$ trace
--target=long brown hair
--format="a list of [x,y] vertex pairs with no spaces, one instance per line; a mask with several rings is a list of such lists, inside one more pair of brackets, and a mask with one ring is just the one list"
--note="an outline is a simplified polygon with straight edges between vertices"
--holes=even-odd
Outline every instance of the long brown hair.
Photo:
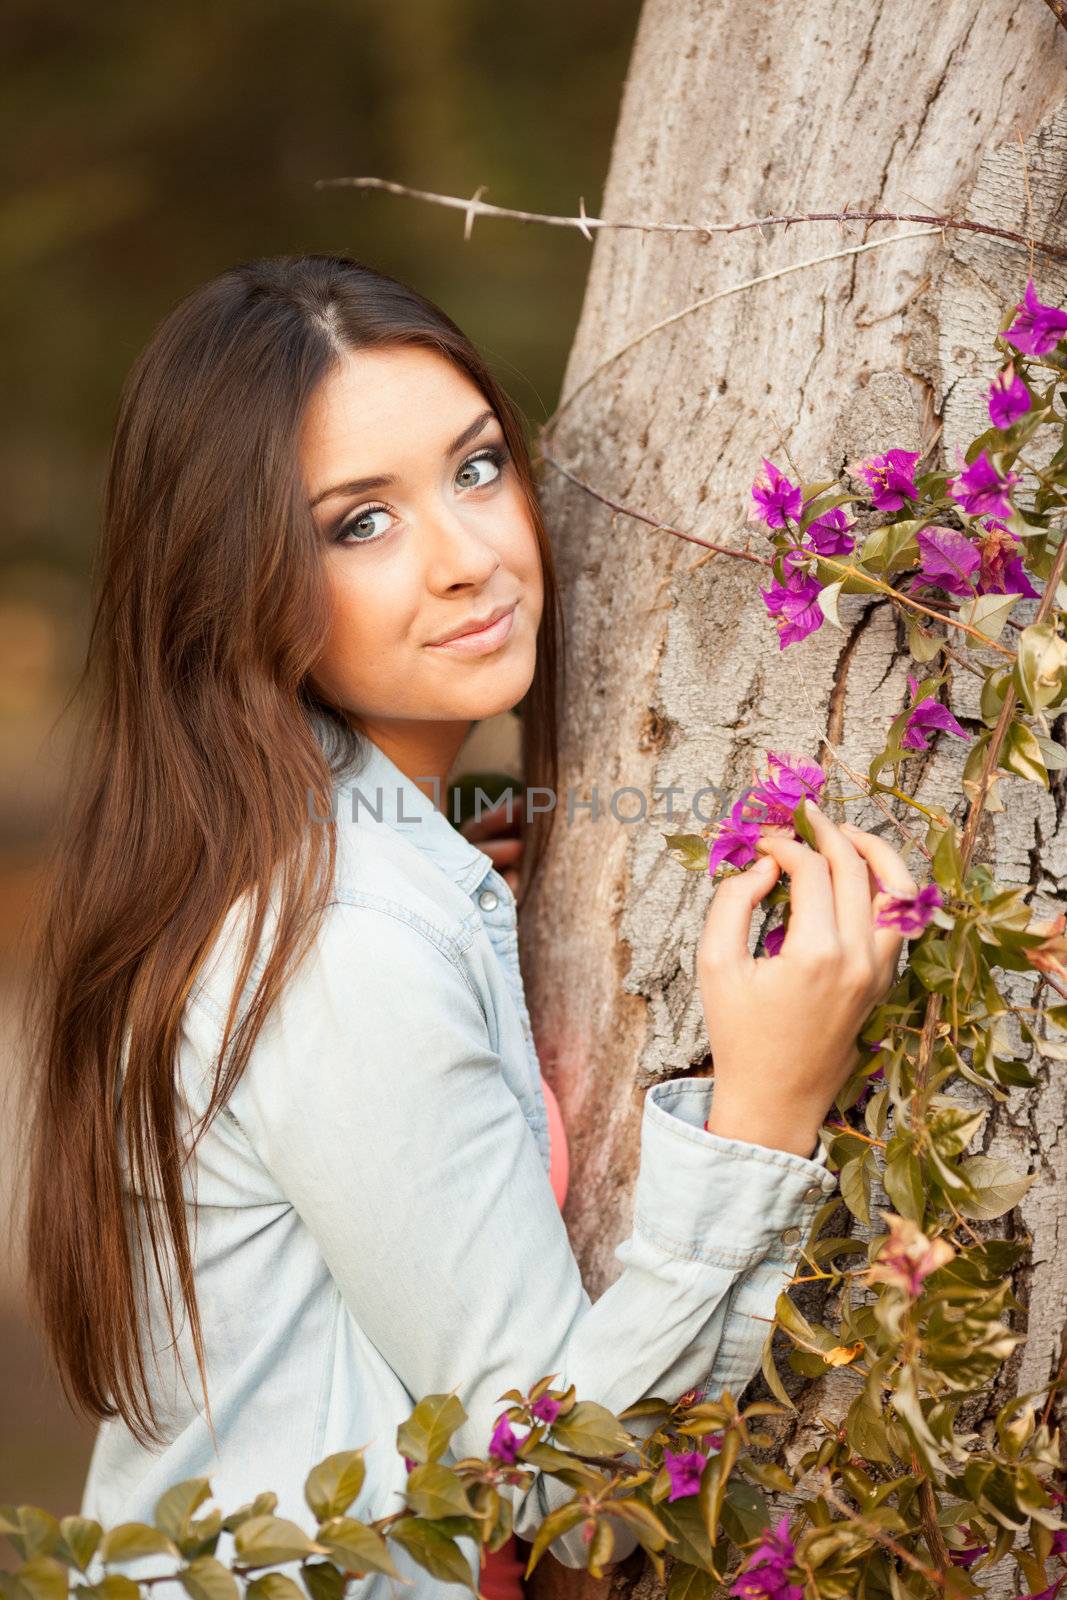
[[[562,691],[562,618],[552,554],[537,497],[523,418],[464,334],[442,310],[407,285],[346,257],[306,255],[260,259],[229,269],[193,292],[166,317],[134,364],[122,391],[110,458],[87,658],[74,697],[83,696],[67,795],[59,811],[23,1023],[35,1107],[28,1146],[27,1265],[32,1294],[70,1403],[93,1420],[120,1416],[141,1442],[160,1442],[136,1309],[151,1258],[176,1335],[169,1263],[187,1314],[205,1399],[207,1381],[182,1182],[190,1155],[176,1120],[175,1068],[182,1010],[198,969],[233,902],[247,895],[249,931],[199,1136],[240,1079],[263,1021],[308,945],[329,899],[336,852],[335,826],[308,827],[309,796],[319,816],[329,815],[332,777],[365,751],[362,734],[307,681],[326,639],[329,611],[325,574],[296,456],[300,422],[310,394],[347,350],[416,344],[437,351],[470,376],[499,418],[540,545],[545,595],[535,676],[521,706],[525,781],[557,788],[557,712]],[[274,892],[279,896],[270,957],[240,1026],[233,1025]],[[528,835],[520,894],[542,857],[554,813],[535,817]],[[144,1206],[145,1236],[130,1225],[129,1189],[157,1201]],[[337,736],[325,749],[312,724],[317,711]]]

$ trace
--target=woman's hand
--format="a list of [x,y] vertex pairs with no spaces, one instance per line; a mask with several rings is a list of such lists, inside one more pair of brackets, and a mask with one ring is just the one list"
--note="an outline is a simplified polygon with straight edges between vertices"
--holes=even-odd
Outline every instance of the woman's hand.
[[484,807],[479,818],[469,818],[460,825],[459,831],[489,855],[495,868],[505,880],[513,894],[517,894],[523,847],[523,805],[521,796],[512,796],[512,819],[510,824],[507,817],[507,795],[490,807]]
[[[897,930],[875,927],[875,913],[884,900],[877,879],[889,894],[910,895],[918,889],[900,854],[885,841],[850,824],[835,825],[808,799],[806,808],[819,849],[815,850],[778,829],[764,830],[756,847],[761,859],[717,886],[698,943],[696,969],[714,1062],[714,1091],[708,1129],[716,1134],[812,1156],[827,1110],[861,1059],[856,1037],[868,1014],[893,984],[903,937]],[[791,909],[787,933],[778,956],[753,958],[747,951],[752,912],[784,870],[791,879]]]

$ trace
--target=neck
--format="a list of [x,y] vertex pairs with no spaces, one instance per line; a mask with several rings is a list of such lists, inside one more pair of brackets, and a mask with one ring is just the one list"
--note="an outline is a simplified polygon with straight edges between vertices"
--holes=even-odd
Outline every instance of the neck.
[[468,733],[473,725],[471,721],[418,723],[410,722],[379,723],[360,717],[358,726],[409,779],[443,812],[447,812],[447,785],[449,772]]

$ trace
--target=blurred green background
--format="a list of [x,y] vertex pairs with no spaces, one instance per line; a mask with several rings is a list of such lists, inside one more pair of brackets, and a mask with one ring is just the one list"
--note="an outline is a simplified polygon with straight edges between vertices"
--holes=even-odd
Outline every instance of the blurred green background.
[[[617,110],[639,11],[637,0],[511,0],[505,7],[485,0],[232,0],[163,6],[10,0],[5,12],[4,93],[0,100],[0,248],[5,286],[0,323],[6,377],[0,445],[5,506],[0,597],[0,1083],[6,1140],[2,1215],[12,1217],[14,1147],[21,1125],[12,1022],[24,972],[22,936],[63,771],[64,726],[56,723],[84,656],[91,566],[107,452],[120,382],[154,326],[192,286],[230,265],[256,255],[313,250],[347,253],[410,282],[437,302],[471,335],[535,428],[553,409],[580,304],[591,246],[575,231],[481,219],[465,244],[462,214],[400,196],[313,187],[318,178],[371,175],[468,198],[483,184],[487,201],[543,212],[599,211]],[[5,1223],[0,1249],[0,1499],[74,1511],[80,1495],[92,1432],[67,1411],[25,1311],[12,1225]]]

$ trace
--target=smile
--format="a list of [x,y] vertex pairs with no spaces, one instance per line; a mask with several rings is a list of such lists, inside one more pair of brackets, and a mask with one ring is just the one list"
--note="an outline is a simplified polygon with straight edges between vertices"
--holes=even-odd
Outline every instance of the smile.
[[512,630],[517,601],[508,612],[495,622],[477,631],[464,634],[439,644],[427,645],[428,649],[472,656],[488,654],[499,648],[506,640]]

